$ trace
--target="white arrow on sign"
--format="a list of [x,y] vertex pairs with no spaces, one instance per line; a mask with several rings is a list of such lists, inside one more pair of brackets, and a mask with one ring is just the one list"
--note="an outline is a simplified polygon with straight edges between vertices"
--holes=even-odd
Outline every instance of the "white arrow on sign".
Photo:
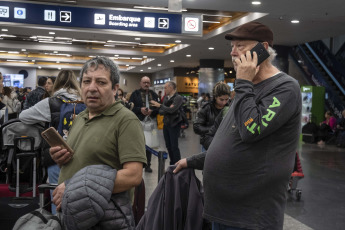
[[71,22],[71,12],[69,11],[60,11],[60,22]]
[[158,28],[163,29],[168,29],[169,27],[169,18],[159,18],[158,21]]

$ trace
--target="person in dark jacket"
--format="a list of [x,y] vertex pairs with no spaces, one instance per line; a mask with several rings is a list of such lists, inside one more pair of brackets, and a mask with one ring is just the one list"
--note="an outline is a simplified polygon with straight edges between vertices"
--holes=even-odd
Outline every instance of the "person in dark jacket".
[[36,89],[32,91],[28,94],[24,103],[23,110],[27,109],[33,106],[43,99],[43,95],[44,96],[46,92],[45,87],[47,79],[46,77],[40,77],[38,80],[38,86]]
[[[215,119],[224,107],[228,103],[230,95],[230,88],[226,83],[222,82],[217,82],[219,83],[216,83],[213,89],[213,100],[207,103],[198,111],[196,119],[193,125],[193,129],[195,133],[201,136],[201,137],[200,141],[204,136],[207,133],[214,123]],[[206,150],[204,146],[202,146],[202,151]],[[201,141],[200,142],[202,145]]]
[[[143,121],[146,116],[149,116],[155,120],[158,113],[158,109],[151,106],[150,105],[150,101],[153,100],[157,102],[159,101],[158,96],[154,91],[149,89],[150,85],[151,87],[151,82],[149,77],[145,76],[141,78],[140,85],[141,88],[134,91],[131,95],[129,102],[134,104],[134,106],[132,110],[136,115],[139,119],[141,121]],[[146,173],[147,172],[152,173],[151,164],[151,158],[152,154],[148,151],[146,149],[147,164],[145,168]]]
[[180,151],[178,145],[178,138],[180,134],[180,128],[182,120],[181,112],[183,101],[183,97],[179,95],[176,91],[176,83],[171,81],[166,82],[164,87],[166,95],[164,98],[163,105],[153,100],[150,102],[152,106],[159,108],[159,113],[164,116],[163,121],[164,125],[163,130],[164,137],[170,160],[170,165],[174,164],[181,159]]

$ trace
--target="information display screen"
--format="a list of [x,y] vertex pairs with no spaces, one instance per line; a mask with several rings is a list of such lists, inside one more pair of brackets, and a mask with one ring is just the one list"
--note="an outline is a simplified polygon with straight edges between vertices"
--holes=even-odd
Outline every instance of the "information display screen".
[[4,74],[3,77],[4,78],[3,82],[4,86],[11,87],[11,86],[14,87],[23,88],[24,84],[24,75],[22,74]]

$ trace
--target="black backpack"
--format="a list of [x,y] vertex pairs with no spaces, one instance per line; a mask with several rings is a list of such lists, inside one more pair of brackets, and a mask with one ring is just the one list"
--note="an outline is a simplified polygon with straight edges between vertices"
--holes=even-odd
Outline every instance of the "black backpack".
[[316,140],[316,136],[318,129],[317,125],[315,123],[311,122],[308,123],[302,127],[302,141],[306,143],[314,143],[318,140]]

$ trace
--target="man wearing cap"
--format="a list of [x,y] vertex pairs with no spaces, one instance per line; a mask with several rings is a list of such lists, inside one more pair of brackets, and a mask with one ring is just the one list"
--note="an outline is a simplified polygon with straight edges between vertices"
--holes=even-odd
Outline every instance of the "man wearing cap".
[[[283,229],[284,212],[286,200],[286,186],[289,180],[294,164],[294,160],[300,133],[301,105],[301,98],[299,85],[295,79],[275,67],[271,63],[276,54],[273,48],[273,33],[268,27],[257,22],[249,22],[237,28],[226,35],[226,39],[231,40],[231,54],[236,74],[235,98],[217,131],[207,153],[180,160],[177,164],[176,172],[185,167],[197,168],[205,170],[203,174],[205,197],[204,217],[212,222],[213,230],[260,229]],[[260,41],[271,56],[257,67],[257,53],[251,55],[250,50]]]

